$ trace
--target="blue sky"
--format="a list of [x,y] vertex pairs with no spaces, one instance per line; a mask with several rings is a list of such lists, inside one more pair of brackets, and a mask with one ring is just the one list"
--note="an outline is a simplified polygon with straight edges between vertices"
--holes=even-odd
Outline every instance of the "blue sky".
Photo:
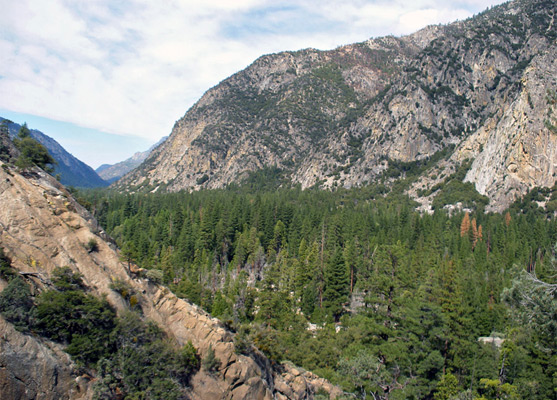
[[206,90],[248,65],[263,54],[306,48],[329,49],[379,36],[409,34],[427,25],[465,19],[503,0],[464,0],[449,2],[442,0],[345,0],[341,1],[323,0],[273,1],[267,0],[17,0],[0,0],[0,55],[0,116],[42,131],[57,140],[70,152],[94,168],[104,163],[115,163],[147,148],[169,133],[174,125]]

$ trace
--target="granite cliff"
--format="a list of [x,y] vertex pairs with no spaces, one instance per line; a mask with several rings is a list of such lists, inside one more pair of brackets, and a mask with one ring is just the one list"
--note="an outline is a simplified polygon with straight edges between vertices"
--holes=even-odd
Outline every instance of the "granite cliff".
[[328,51],[310,49],[263,56],[247,68],[212,88],[176,123],[168,140],[154,151],[142,165],[119,181],[116,186],[130,190],[195,190],[201,188],[218,188],[243,179],[251,173],[267,168],[278,168],[286,179],[305,188],[315,186],[326,188],[359,186],[378,181],[393,164],[432,161],[406,191],[426,206],[432,202],[431,189],[437,187],[465,161],[472,161],[463,180],[474,183],[477,192],[490,198],[489,209],[500,210],[528,189],[537,186],[552,186],[555,180],[556,123],[555,90],[557,86],[555,2],[547,0],[514,0],[469,19],[444,26],[432,26],[408,36],[378,38]]

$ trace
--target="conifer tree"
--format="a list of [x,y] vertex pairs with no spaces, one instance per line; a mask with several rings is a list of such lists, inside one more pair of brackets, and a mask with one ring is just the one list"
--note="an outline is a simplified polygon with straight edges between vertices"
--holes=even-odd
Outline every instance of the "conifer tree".
[[18,138],[14,139],[14,143],[20,152],[20,155],[15,164],[20,168],[24,169],[29,168],[35,165],[49,173],[53,172],[53,167],[57,162],[49,153],[45,147],[37,141],[31,137],[30,132],[26,124],[23,124],[18,133]]
[[331,315],[337,322],[343,311],[343,305],[348,299],[349,285],[345,262],[342,254],[341,249],[337,249],[327,266],[325,273],[325,289],[323,295],[323,306],[326,312]]
[[472,245],[472,250],[474,249],[479,239],[478,231],[477,227],[477,223],[475,218],[474,217],[471,221],[470,226],[470,238]]
[[460,235],[461,237],[465,237],[467,235],[470,228],[470,221],[469,214],[470,213],[466,212],[462,220],[460,227]]
[[307,250],[307,255],[299,264],[299,279],[301,303],[302,312],[309,317],[313,312],[316,306],[319,291],[322,290],[325,282],[318,278],[323,278],[319,273],[320,268],[319,265],[319,248],[318,243],[314,241]]

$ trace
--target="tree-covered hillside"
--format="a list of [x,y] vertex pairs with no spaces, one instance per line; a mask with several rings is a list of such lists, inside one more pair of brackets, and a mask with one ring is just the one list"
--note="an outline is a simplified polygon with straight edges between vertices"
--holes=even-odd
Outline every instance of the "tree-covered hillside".
[[[508,399],[556,399],[557,360],[555,343],[557,327],[556,281],[553,246],[557,241],[557,224],[550,206],[554,196],[552,190],[537,191],[504,214],[436,211],[433,215],[416,213],[408,199],[384,196],[372,187],[354,190],[325,191],[289,189],[251,193],[238,188],[190,193],[146,194],[125,195],[106,192],[90,192],[84,195],[99,221],[122,248],[122,258],[140,267],[138,273],[166,283],[175,293],[203,307],[235,331],[237,349],[248,354],[254,345],[266,353],[280,369],[280,362],[288,360],[331,380],[359,398],[392,399]],[[548,204],[547,209],[538,208],[536,202]]]

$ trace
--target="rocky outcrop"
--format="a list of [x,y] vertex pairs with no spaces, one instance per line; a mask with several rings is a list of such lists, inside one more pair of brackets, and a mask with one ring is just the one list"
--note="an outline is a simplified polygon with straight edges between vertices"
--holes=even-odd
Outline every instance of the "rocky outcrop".
[[294,366],[289,363],[283,363],[284,370],[275,384],[276,390],[276,397],[278,400],[289,399],[302,399],[310,396],[316,388],[321,390],[326,393],[332,398],[342,395],[342,391],[324,379],[310,372]]
[[[429,159],[444,150],[450,154],[426,172],[419,186],[425,191],[438,182],[433,177],[441,167],[453,170],[465,157],[475,160],[466,178],[475,184],[477,190],[491,199],[491,209],[500,210],[532,186],[553,186],[554,180],[555,105],[547,101],[547,90],[555,92],[557,71],[555,61],[557,35],[554,24],[555,2],[547,0],[516,0],[493,8],[471,19],[444,26],[429,27],[410,36],[379,38],[329,51],[306,50],[265,56],[210,90],[176,124],[170,137],[141,166],[121,180],[116,186],[130,190],[171,190],[217,188],[240,181],[251,173],[266,168],[278,168],[286,178],[306,188],[315,185],[326,188],[364,185],[377,179],[393,161],[406,162]],[[416,188],[408,192],[419,198]]]
[[501,211],[505,205],[511,202],[530,188],[537,186],[552,187],[557,179],[557,134],[546,125],[555,123],[557,112],[552,99],[548,93],[548,88],[557,88],[557,48],[554,46],[547,49],[542,48],[526,69],[521,80],[520,89],[513,102],[500,110],[489,124],[490,129],[480,129],[460,146],[458,156],[462,157],[464,153],[475,158],[466,180],[474,182],[478,191],[498,200],[492,204],[492,209]]
[[[292,399],[309,399],[320,388],[333,390],[331,385],[312,376],[293,380],[273,370],[268,360],[257,351],[250,357],[236,353],[232,334],[218,321],[197,307],[177,297],[166,288],[131,274],[120,260],[118,253],[89,213],[78,204],[60,183],[39,169],[28,171],[24,177],[11,167],[1,164],[0,172],[0,243],[17,271],[29,273],[27,277],[38,290],[48,284],[48,278],[55,267],[68,266],[82,274],[84,282],[95,295],[104,295],[116,309],[123,310],[127,307],[121,296],[109,288],[115,278],[126,282],[136,294],[144,315],[157,323],[179,346],[191,341],[202,357],[212,347],[219,362],[216,372],[210,374],[201,369],[191,380],[190,398],[195,399],[272,399],[280,388],[292,387]],[[79,373],[67,355],[56,345],[16,331],[4,321],[0,319],[0,398],[60,398],[75,399],[88,398],[92,395],[91,386]],[[97,243],[97,251],[89,251],[86,244],[93,238]]]

